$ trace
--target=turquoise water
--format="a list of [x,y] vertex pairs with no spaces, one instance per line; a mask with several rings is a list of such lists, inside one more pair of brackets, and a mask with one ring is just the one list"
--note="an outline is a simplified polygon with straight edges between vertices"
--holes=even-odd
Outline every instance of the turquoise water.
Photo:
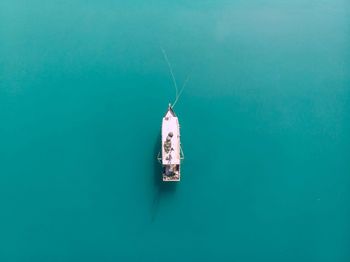
[[[349,262],[350,256],[350,4],[347,0],[295,1],[260,0],[248,1],[134,1],[39,1],[1,0],[0,8],[0,261],[306,261]],[[161,53],[160,47],[166,49],[180,86],[189,73],[191,78],[175,110],[180,120],[185,160],[182,167],[182,181],[178,184],[161,184],[160,166],[155,160],[159,146],[161,119],[175,93],[168,70]]]

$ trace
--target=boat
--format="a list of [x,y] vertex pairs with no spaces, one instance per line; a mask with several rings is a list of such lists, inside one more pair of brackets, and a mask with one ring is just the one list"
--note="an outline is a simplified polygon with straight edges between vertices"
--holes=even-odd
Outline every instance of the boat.
[[158,160],[162,165],[162,175],[163,181],[168,182],[175,181],[180,181],[181,172],[180,171],[181,162],[184,158],[180,140],[180,127],[178,119],[170,103],[168,109],[162,121],[161,140],[161,150],[158,155]]

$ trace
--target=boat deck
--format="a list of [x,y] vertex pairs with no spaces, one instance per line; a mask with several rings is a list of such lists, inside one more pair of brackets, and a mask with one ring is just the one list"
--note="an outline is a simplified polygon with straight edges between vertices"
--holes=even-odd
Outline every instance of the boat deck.
[[181,156],[180,139],[180,135],[179,124],[178,119],[171,107],[169,107],[167,112],[163,119],[162,126],[162,153],[163,175],[163,181],[180,181],[180,166]]

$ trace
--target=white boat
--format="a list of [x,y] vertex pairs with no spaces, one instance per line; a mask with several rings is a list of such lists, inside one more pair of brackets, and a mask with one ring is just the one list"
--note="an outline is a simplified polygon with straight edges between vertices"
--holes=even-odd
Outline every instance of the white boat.
[[181,177],[180,168],[181,162],[184,158],[183,152],[181,147],[180,136],[180,127],[178,119],[170,103],[169,103],[168,110],[163,118],[162,123],[162,135],[161,140],[162,144],[161,153],[161,158],[159,151],[158,159],[161,163],[163,167],[162,171],[163,181],[180,181],[180,175]]

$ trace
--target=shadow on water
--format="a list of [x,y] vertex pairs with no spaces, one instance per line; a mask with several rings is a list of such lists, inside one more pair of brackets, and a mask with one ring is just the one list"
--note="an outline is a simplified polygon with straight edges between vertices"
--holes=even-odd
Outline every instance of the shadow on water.
[[161,199],[172,194],[176,191],[176,182],[163,182],[162,179],[162,165],[158,162],[157,157],[158,154],[161,148],[161,137],[160,133],[159,133],[155,142],[155,144],[153,154],[153,177],[155,189],[155,195],[153,200],[152,209],[152,222],[154,221],[158,212]]

